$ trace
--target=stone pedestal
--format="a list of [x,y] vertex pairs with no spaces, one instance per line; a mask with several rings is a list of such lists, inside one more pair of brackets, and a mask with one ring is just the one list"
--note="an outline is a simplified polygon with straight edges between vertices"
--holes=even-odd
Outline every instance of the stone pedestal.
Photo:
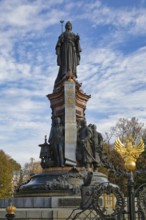
[[64,88],[65,84],[70,83],[68,84],[73,83],[75,86],[75,106],[76,118],[77,120],[82,119],[85,117],[85,111],[87,102],[91,96],[86,94],[81,88],[82,84],[77,81],[78,80],[72,79],[72,81],[67,80],[63,80],[58,83],[58,84],[54,89],[52,94],[48,94],[47,97],[48,98],[50,102],[50,106],[52,110],[52,117],[59,117],[66,118],[64,117],[65,111],[65,99]]
[[[68,219],[68,218],[74,210],[73,208],[56,208],[52,209],[48,208],[42,208],[26,209],[22,208],[24,209],[17,209],[16,211],[15,218],[13,219],[20,220],[54,220],[72,220],[72,217]],[[6,213],[5,209],[1,209],[0,214],[0,220],[6,220],[6,216],[5,218]],[[82,210],[78,209],[72,214],[74,215]],[[81,218],[81,215],[79,219],[85,219],[85,215],[83,214],[82,213],[82,218]]]
[[[34,197],[28,196],[30,197],[24,197],[12,198],[0,199],[0,220],[2,220],[6,219],[5,217],[6,213],[5,209],[10,203],[11,202],[16,208],[16,214],[15,219],[24,220],[43,220],[47,219],[52,220],[70,220],[74,219],[75,216],[78,215],[75,219],[81,219],[85,220],[87,215],[88,217],[93,217],[94,220],[97,216],[97,213],[92,205],[93,201],[93,190],[95,186],[102,184],[107,184],[108,182],[107,177],[103,174],[102,173],[94,172],[92,176],[91,182],[90,183],[88,178],[84,180],[84,184],[81,188],[81,192],[82,196],[81,195],[63,196],[43,196],[38,197],[38,196]],[[99,202],[102,209],[103,206],[104,208],[104,199],[100,198]]]
[[83,183],[83,177],[87,175],[87,171],[85,169],[81,168],[72,168],[65,166],[67,167],[61,168],[57,168],[57,167],[46,169],[42,173],[32,176],[31,180],[27,183],[21,185],[17,191],[15,197],[50,197],[63,196],[61,197],[68,196],[73,196],[80,195],[80,188]]
[[54,220],[66,220],[77,207],[79,212],[80,208],[80,204],[81,200],[80,196],[77,196],[73,197],[34,197],[18,198],[4,199],[0,199],[0,208],[1,206],[0,213],[0,220],[5,220],[6,210],[4,208],[8,206],[11,201],[16,208],[16,210],[15,219],[24,220],[41,220],[45,219]]
[[77,142],[77,127],[80,120],[85,119],[85,114],[86,104],[90,96],[86,94],[80,89],[81,85],[77,80],[73,79],[63,79],[56,85],[54,89],[52,94],[48,94],[47,96],[50,101],[51,105],[52,113],[52,127],[53,125],[53,120],[58,117],[61,121],[61,124],[64,128],[64,158],[65,164],[73,166],[76,166],[77,160],[76,156]]

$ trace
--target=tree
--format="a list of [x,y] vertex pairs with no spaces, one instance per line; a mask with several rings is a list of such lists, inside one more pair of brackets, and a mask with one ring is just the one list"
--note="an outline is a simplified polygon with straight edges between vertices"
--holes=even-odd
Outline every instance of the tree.
[[25,163],[25,164],[21,171],[20,175],[20,179],[19,184],[23,184],[21,183],[28,181],[31,177],[32,176],[41,172],[42,172],[42,168],[39,161],[35,162],[34,160],[35,160],[34,158],[30,158],[30,162],[29,163]]
[[9,160],[11,164],[11,166],[13,171],[17,171],[21,169],[21,165],[14,160],[14,159],[10,157]]
[[136,176],[135,181],[135,187],[137,188],[141,185],[145,183],[146,183],[146,133],[144,133],[143,138],[143,140],[145,144],[145,150],[140,156],[137,161],[137,170],[140,170],[139,175]]
[[19,164],[8,155],[7,154],[6,155],[4,151],[0,150],[0,168],[1,172],[0,179],[0,198],[7,197],[9,197],[11,192],[12,192],[13,185],[12,184],[13,176],[13,172],[15,169],[19,169],[21,168],[20,164]]
[[[121,118],[119,119],[115,126],[111,127],[110,132],[108,133],[106,133],[106,137],[105,139],[108,146],[109,144],[110,153],[107,154],[108,159],[114,166],[124,170],[123,162],[123,158],[116,152],[113,150],[114,146],[114,144],[115,143],[110,143],[111,139],[114,142],[117,137],[121,138],[122,143],[127,134],[131,134],[132,137],[135,138],[135,143],[137,143],[142,136],[142,138],[146,147],[146,130],[144,127],[144,123],[140,122],[139,121],[137,118],[134,117],[130,119]],[[126,182],[126,178],[116,178],[114,174],[113,176],[113,173],[109,172],[108,176],[110,181],[117,184],[117,185],[121,186],[121,190],[122,188],[125,193],[127,187],[124,187]],[[137,170],[146,170],[146,149],[145,152],[142,153],[137,161]],[[141,184],[146,182],[146,175],[142,175],[142,173],[139,174],[141,175],[136,176],[135,179],[135,186],[136,188]]]
[[41,172],[42,170],[41,166],[39,161],[35,161],[35,159],[34,158],[30,158],[30,162],[25,164],[23,170],[24,173],[30,175],[36,174]]
[[144,125],[144,123],[140,122],[139,121],[137,118],[133,117],[130,119],[122,118],[121,117],[118,121],[115,126],[111,127],[110,131],[108,132],[110,133],[106,133],[106,142],[107,140],[110,141],[112,139],[117,139],[115,138],[120,137],[121,141],[123,141],[125,137],[126,137],[129,132],[133,138],[136,138],[136,140],[143,136],[145,132]]

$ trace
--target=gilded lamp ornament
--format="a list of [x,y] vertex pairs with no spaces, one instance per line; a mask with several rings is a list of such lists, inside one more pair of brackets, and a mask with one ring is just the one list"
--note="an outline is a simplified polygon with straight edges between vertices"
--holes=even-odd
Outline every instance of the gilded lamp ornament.
[[114,145],[114,149],[119,153],[124,160],[124,165],[126,170],[132,171],[136,169],[136,162],[141,153],[144,151],[144,143],[142,139],[139,140],[138,144],[135,144],[134,146],[134,137],[133,139],[129,133],[127,136],[128,137],[124,139],[124,144],[120,141],[119,136],[116,140]]
[[16,210],[16,208],[17,207],[13,206],[12,201],[8,207],[6,207],[6,210],[9,215],[10,214],[15,214]]
[[12,201],[8,207],[6,207],[7,214],[6,215],[7,220],[13,220],[14,216],[15,217],[16,208],[17,207],[13,206]]

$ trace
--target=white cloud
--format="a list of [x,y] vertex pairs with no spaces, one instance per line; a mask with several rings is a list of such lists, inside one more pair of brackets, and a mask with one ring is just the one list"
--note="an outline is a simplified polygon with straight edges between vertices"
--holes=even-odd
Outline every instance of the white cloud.
[[[104,131],[113,125],[120,117],[124,117],[128,118],[135,117],[142,119],[146,124],[146,117],[144,116],[144,112],[146,105],[143,101],[145,99],[146,91],[145,93],[146,83],[145,73],[146,67],[145,59],[146,55],[146,48],[144,47],[126,56],[120,52],[108,48],[96,49],[90,48],[90,52],[87,57],[88,62],[86,65],[86,59],[83,64],[83,69],[80,67],[78,75],[80,79],[83,83],[83,89],[87,94],[91,94],[91,99],[90,99],[86,110],[88,118],[88,123],[91,119],[92,123],[96,121],[97,126],[102,128],[100,129]],[[92,118],[90,114],[93,114],[93,118]],[[90,57],[88,60],[88,56]],[[104,114],[104,116],[101,115]]]
[[[18,0],[14,0],[12,3],[10,0],[8,0],[2,3],[1,4],[1,11],[0,9],[1,15],[1,19],[0,21],[2,24],[15,26],[15,28],[20,27],[26,28],[26,30],[30,28],[33,28],[33,30],[38,29],[36,30],[42,29],[47,26],[53,24],[57,22],[59,17],[64,15],[64,12],[56,9],[55,7],[58,3],[59,6],[62,2],[63,1],[54,1],[56,2],[50,1],[45,1],[47,2],[36,0],[38,1],[32,2],[28,1],[24,1],[20,3]],[[49,13],[42,13],[42,11],[49,11]]]
[[92,22],[94,28],[97,26],[107,25],[106,26],[110,25],[114,27],[116,29],[114,29],[112,34],[113,36],[126,37],[126,36],[122,34],[125,33],[135,35],[145,35],[146,33],[146,18],[145,13],[146,15],[146,9],[142,7],[142,6],[137,9],[137,7],[124,6],[120,8],[118,8],[107,6],[102,3],[102,1],[93,1],[93,3],[89,2],[88,3],[84,2],[83,3],[84,5],[82,14],[78,15],[78,18],[82,19],[86,19]]

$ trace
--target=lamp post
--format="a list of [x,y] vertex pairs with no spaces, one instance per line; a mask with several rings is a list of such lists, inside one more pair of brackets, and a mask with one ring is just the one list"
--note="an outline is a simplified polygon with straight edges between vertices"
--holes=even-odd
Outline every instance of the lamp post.
[[133,172],[136,168],[136,162],[139,156],[144,150],[144,144],[142,139],[141,138],[137,145],[133,145],[135,139],[130,136],[132,135],[128,134],[126,139],[125,137],[124,141],[125,145],[121,142],[119,138],[117,138],[114,145],[114,149],[119,153],[124,160],[125,163],[124,164],[125,169],[128,171],[128,206],[129,216],[129,220],[135,220],[135,200],[134,183]]
[[133,172],[131,171],[129,172],[128,181],[128,203],[129,219],[131,220],[135,220],[135,201],[134,197],[135,198],[134,183]]
[[14,216],[15,218],[16,207],[12,205],[12,201],[8,207],[6,207],[7,215],[6,213],[6,218],[9,220],[13,220]]

